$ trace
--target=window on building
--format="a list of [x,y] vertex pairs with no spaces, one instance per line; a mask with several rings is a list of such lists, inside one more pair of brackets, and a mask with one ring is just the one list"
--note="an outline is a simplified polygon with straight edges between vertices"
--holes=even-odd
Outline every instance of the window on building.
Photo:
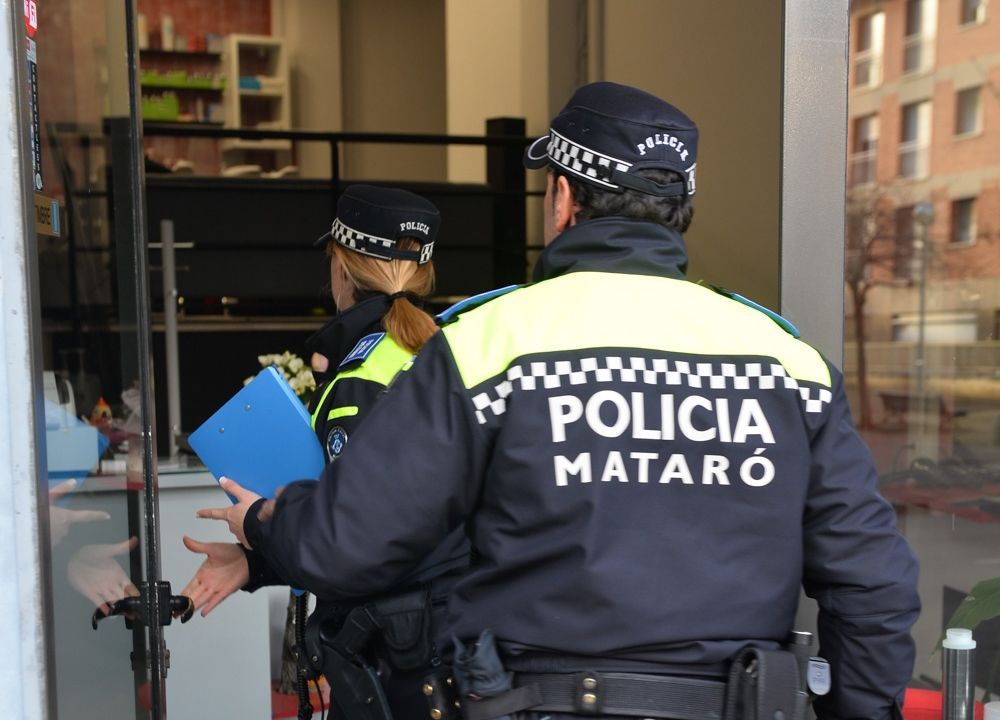
[[981,115],[980,110],[980,87],[973,87],[960,90],[956,96],[955,135],[962,135],[978,133],[981,129],[980,122]]
[[906,36],[904,42],[904,73],[920,72],[929,69],[933,63],[933,54],[936,30],[937,0],[908,0],[906,7]]
[[884,41],[884,12],[877,12],[865,16],[859,19],[857,29],[857,42],[854,66],[856,87],[868,87],[880,84],[882,77],[882,57]]
[[892,256],[892,269],[893,277],[897,280],[910,280],[913,276],[914,248],[914,232],[913,205],[907,205],[896,209],[894,215],[894,233],[893,238],[894,244]]
[[976,202],[974,198],[953,200],[951,210],[951,230],[950,241],[952,245],[968,245],[974,243],[976,234],[975,209]]
[[962,0],[961,5],[961,24],[980,24],[984,22],[986,17],[986,0]]
[[929,157],[931,114],[931,102],[926,100],[904,105],[902,109],[901,130],[899,149],[899,177],[904,178],[922,178],[927,176],[929,171]]
[[857,185],[874,183],[876,179],[876,161],[879,130],[879,120],[877,115],[873,114],[854,119],[854,128],[850,169],[850,185]]

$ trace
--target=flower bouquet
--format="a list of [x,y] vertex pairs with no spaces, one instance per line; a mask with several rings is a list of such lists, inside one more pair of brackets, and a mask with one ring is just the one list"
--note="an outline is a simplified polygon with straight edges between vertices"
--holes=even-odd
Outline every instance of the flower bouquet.
[[[298,356],[288,351],[281,353],[259,355],[257,359],[263,369],[273,365],[279,372],[302,402],[307,405],[312,394],[316,388],[316,383],[311,368]],[[252,376],[245,379],[242,384],[246,385],[254,378]]]

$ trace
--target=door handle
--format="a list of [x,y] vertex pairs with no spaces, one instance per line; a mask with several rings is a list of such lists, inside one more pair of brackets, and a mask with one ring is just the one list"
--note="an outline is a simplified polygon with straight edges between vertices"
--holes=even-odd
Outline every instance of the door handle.
[[179,618],[181,623],[185,623],[193,616],[195,608],[192,599],[183,595],[171,595],[170,582],[161,582],[152,583],[144,582],[140,584],[140,595],[122,598],[114,602],[107,614],[99,607],[93,612],[91,619],[92,628],[96,630],[100,621],[111,616],[120,615],[124,617],[126,628],[131,629],[135,620],[139,620],[143,625],[150,626],[148,610],[151,604],[151,593],[155,591],[159,601],[160,615],[157,619],[159,626],[165,626],[171,624],[173,618]]

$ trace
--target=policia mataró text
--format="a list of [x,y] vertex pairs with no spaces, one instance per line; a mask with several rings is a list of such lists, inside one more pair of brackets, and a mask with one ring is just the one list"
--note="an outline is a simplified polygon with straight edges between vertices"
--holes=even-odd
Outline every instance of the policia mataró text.
[[830,663],[830,688],[813,703],[819,718],[897,718],[915,655],[910,629],[919,611],[915,558],[895,528],[894,511],[878,494],[871,457],[853,428],[841,374],[781,319],[731,294],[687,281],[684,233],[691,218],[699,137],[694,123],[677,108],[642,91],[608,82],[580,88],[526,154],[526,165],[548,171],[544,202],[545,242],[532,283],[455,314],[391,386],[352,439],[352,448],[317,480],[291,485],[268,520],[261,522],[249,496],[231,509],[230,526],[293,583],[334,601],[374,595],[397,582],[458,526],[466,528],[476,561],[452,591],[441,638],[457,637],[453,686],[435,674],[426,681],[434,719],[461,713],[472,720],[508,715],[693,718],[803,718],[803,668],[781,649],[792,630],[801,587],[819,603],[819,654]]

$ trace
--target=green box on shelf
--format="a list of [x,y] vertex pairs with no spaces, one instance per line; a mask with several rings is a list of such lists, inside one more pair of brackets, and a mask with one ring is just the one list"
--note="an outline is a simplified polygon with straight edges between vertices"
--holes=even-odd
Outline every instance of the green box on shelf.
[[148,120],[176,120],[179,115],[179,104],[177,96],[172,93],[164,93],[163,95],[155,96],[146,96],[142,98],[142,118]]
[[225,86],[225,78],[216,76],[192,76],[187,79],[187,87],[203,89],[223,89]]

